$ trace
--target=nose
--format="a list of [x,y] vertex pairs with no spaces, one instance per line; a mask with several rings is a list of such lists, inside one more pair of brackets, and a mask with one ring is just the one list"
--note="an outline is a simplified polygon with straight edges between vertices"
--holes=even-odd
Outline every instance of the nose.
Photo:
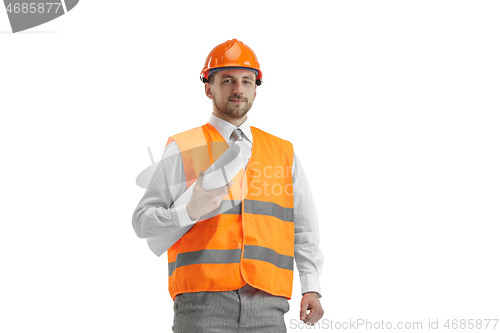
[[235,95],[243,95],[242,84],[240,81],[236,80],[234,84],[233,93]]

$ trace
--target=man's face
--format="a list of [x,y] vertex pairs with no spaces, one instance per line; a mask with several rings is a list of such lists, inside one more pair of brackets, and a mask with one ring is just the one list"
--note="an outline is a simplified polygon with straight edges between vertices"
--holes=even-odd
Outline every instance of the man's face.
[[205,87],[206,95],[214,101],[214,114],[224,119],[246,119],[246,114],[250,109],[256,95],[256,83],[255,85],[256,76],[253,71],[242,69],[233,69],[231,70],[223,70],[215,73],[212,84],[207,83]]

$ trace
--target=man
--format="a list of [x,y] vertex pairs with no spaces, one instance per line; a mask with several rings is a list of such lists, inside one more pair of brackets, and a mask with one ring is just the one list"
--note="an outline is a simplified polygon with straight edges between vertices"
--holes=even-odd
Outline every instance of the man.
[[[323,262],[323,256],[319,248],[319,233],[314,205],[307,180],[291,143],[249,125],[247,115],[256,96],[256,87],[262,83],[262,73],[255,53],[240,41],[233,39],[215,47],[208,56],[201,76],[207,97],[212,100],[213,111],[208,124],[170,137],[162,159],[145,194],[133,214],[133,225],[138,237],[146,238],[164,234],[186,226],[192,226],[168,251],[169,263],[169,290],[174,302],[174,332],[287,332],[283,314],[289,310],[288,301],[291,297],[294,259],[299,271],[303,296],[299,318],[306,323],[315,323],[323,316],[323,310],[319,300],[320,294],[319,276]],[[212,191],[205,191],[202,186],[205,171],[231,145],[241,140],[251,148],[252,154],[245,166],[227,185]],[[196,181],[188,204],[171,208],[173,202]]]

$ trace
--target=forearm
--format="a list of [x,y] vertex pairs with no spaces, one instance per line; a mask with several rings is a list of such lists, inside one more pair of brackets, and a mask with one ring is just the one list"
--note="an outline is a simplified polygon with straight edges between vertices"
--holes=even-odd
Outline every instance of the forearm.
[[295,249],[294,254],[296,265],[298,270],[301,283],[301,288],[302,294],[309,292],[317,292],[321,298],[321,289],[319,279],[324,261],[324,257],[319,247],[319,231],[317,232],[303,226],[296,229],[295,238]]
[[147,238],[174,231],[183,226],[194,223],[189,219],[186,209],[186,205],[181,205],[173,207],[172,203],[186,190],[186,184],[179,149],[175,143],[171,143],[166,148],[148,186],[143,197],[135,209],[133,215],[132,220],[133,228],[139,238]]
[[179,219],[180,212],[179,211],[181,207],[167,209],[160,206],[138,206],[134,212],[133,217],[133,227],[138,237],[143,238],[147,238],[174,231],[180,228]]
[[309,184],[301,164],[297,156],[294,156],[294,204],[295,245],[294,251],[294,255],[301,282],[301,286],[302,294],[309,292],[316,292],[321,298],[321,291],[319,279],[324,261],[324,257],[319,247],[320,239],[319,225],[313,198]]

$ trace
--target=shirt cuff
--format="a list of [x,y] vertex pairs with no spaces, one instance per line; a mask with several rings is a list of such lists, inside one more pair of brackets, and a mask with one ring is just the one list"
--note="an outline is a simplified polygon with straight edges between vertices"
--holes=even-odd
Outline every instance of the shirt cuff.
[[187,204],[183,204],[185,205],[178,206],[174,208],[174,214],[172,214],[173,218],[173,222],[176,226],[183,227],[194,224],[200,219],[197,219],[193,221],[189,218],[189,216],[187,212]]
[[305,275],[300,276],[302,295],[303,295],[307,292],[317,292],[319,298],[323,297],[321,296],[321,290],[318,276],[317,276],[313,274],[307,274]]

